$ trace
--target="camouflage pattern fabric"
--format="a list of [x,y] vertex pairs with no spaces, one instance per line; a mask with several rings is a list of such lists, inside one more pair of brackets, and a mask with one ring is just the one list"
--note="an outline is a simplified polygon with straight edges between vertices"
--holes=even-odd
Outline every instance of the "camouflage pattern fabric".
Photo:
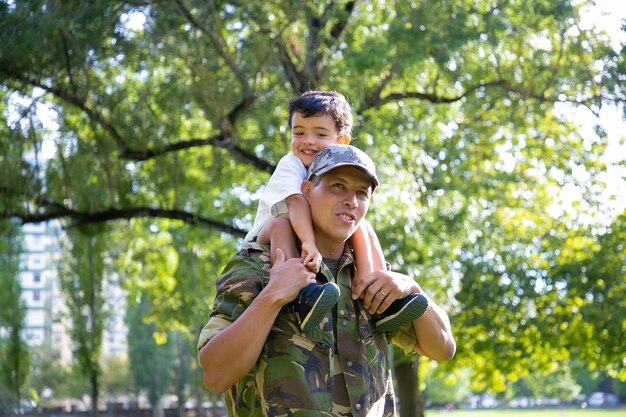
[[[348,246],[341,260],[337,283],[340,288],[340,299],[336,308],[313,330],[304,333],[300,330],[294,313],[286,306],[277,318],[256,364],[250,372],[224,394],[227,413],[231,417],[287,416],[302,417],[337,416],[395,416],[395,409],[387,335],[375,332],[372,317],[363,309],[361,301],[351,300],[350,284],[354,261]],[[229,262],[217,282],[217,295],[210,318],[200,335],[198,349],[241,315],[268,282],[270,266],[268,247],[249,241]],[[396,335],[389,334],[390,339],[397,343],[408,353],[416,342],[412,329],[408,326]],[[317,281],[323,282],[334,279],[327,267],[323,264]]]
[[369,175],[372,182],[372,191],[374,191],[379,184],[374,163],[368,155],[356,147],[349,145],[334,144],[329,146],[321,151],[313,161],[309,167],[307,174],[307,179],[313,181],[331,170],[341,166],[354,166],[362,170]]

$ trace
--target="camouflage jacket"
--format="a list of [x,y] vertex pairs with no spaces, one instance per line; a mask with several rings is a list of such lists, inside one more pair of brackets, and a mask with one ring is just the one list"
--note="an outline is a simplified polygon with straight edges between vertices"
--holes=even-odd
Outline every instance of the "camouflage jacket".
[[[295,314],[286,306],[278,316],[257,362],[247,375],[225,392],[227,415],[235,417],[284,416],[304,417],[335,416],[395,416],[395,410],[388,341],[399,345],[409,354],[416,339],[410,326],[386,335],[375,332],[372,318],[363,307],[361,301],[352,301],[350,287],[354,260],[348,246],[341,259],[337,282],[340,288],[340,298],[336,308],[321,322],[318,328],[305,332],[300,331]],[[198,350],[221,330],[237,319],[268,282],[270,265],[267,247],[249,241],[229,262],[217,282],[217,296],[208,322],[200,333]],[[317,281],[334,280],[332,273],[323,264]]]

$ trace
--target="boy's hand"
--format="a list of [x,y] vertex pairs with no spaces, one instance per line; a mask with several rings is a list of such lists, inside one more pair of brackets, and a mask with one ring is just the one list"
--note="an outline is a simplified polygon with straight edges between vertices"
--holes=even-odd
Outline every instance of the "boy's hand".
[[301,255],[303,259],[303,263],[311,272],[318,273],[321,265],[322,257],[317,248],[315,244],[310,242],[302,242]]
[[263,289],[263,293],[273,294],[273,299],[276,299],[279,304],[284,305],[294,300],[298,295],[299,291],[308,285],[316,282],[315,274],[312,272],[296,258],[286,260],[284,252],[280,249],[277,249],[276,258],[274,263],[270,271],[270,278],[267,286]]

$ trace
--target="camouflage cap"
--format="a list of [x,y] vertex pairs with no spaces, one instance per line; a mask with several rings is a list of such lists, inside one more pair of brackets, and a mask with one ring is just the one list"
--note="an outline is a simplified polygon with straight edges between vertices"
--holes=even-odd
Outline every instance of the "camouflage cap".
[[341,166],[354,166],[364,171],[370,177],[372,184],[372,192],[379,184],[374,164],[369,156],[359,149],[353,146],[336,144],[329,146],[320,152],[309,167],[307,179],[312,181],[317,178],[334,169]]

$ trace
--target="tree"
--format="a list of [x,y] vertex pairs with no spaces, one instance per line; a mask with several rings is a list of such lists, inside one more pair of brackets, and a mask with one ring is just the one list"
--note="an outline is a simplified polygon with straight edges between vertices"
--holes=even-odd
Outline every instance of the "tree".
[[170,368],[173,362],[173,350],[165,332],[159,332],[154,323],[149,322],[148,317],[151,305],[149,298],[145,296],[139,298],[128,306],[127,315],[127,323],[130,337],[128,343],[130,370],[135,387],[146,392],[154,416],[160,415],[159,402],[169,385],[171,377]]
[[34,398],[37,408],[55,406],[54,399],[67,398],[71,397],[74,393],[69,382],[73,380],[73,376],[70,368],[60,362],[59,354],[48,348],[36,348],[31,351],[32,364],[30,375],[28,379],[28,387]]
[[0,289],[0,304],[2,308],[0,312],[0,373],[1,377],[0,390],[0,410],[7,409],[9,413],[18,412],[22,407],[22,396],[21,391],[26,382],[30,364],[27,345],[22,332],[24,328],[26,311],[21,298],[21,290],[18,272],[20,263],[19,258],[22,246],[20,230],[15,222],[10,220],[2,220],[0,224]]
[[531,391],[531,397],[538,400],[547,399],[551,399],[568,400],[576,397],[581,392],[581,387],[577,384],[572,375],[570,368],[565,364],[555,366],[550,372],[544,374],[530,375],[524,379],[526,387]]
[[104,305],[103,282],[107,273],[105,263],[107,241],[102,225],[87,225],[78,228],[66,230],[67,241],[65,251],[66,257],[59,270],[59,277],[61,288],[66,298],[66,307],[69,313],[72,325],[69,330],[74,344],[73,355],[78,370],[86,379],[90,388],[90,407],[92,416],[96,417],[98,413],[98,402],[100,394],[101,382],[100,354],[102,345],[103,323],[105,316]]
[[440,371],[439,373],[437,368],[433,368],[426,378],[426,385],[425,394],[428,402],[432,404],[443,406],[451,404],[462,406],[467,402],[471,394],[470,388],[470,382],[471,370],[468,368],[458,370],[453,376],[446,372],[443,376]]
[[424,399],[420,394],[418,384],[420,368],[419,363],[419,356],[413,355],[408,357],[404,356],[402,350],[393,345],[394,359],[393,363],[394,367],[393,369],[396,380],[395,388],[402,401],[398,410],[401,417],[410,416],[414,416],[423,417],[424,403]]
[[[196,395],[194,398],[197,403],[201,400],[197,391],[192,394],[191,390],[193,381],[193,374],[194,368],[191,363],[196,361],[197,353],[195,353],[195,344],[190,335],[172,331],[168,335],[173,351],[171,374],[171,391],[176,395],[177,401],[178,416],[183,417],[186,411],[186,402],[190,395]],[[200,410],[201,404],[196,404],[196,410]]]
[[[605,104],[624,104],[624,54],[611,48],[606,35],[580,26],[580,11],[590,3],[542,0],[531,2],[415,2],[325,1],[302,4],[274,1],[244,5],[234,2],[71,1],[36,1],[0,4],[0,101],[13,117],[4,117],[0,145],[7,155],[0,162],[10,176],[0,178],[1,216],[26,223],[58,218],[69,224],[108,223],[120,239],[112,242],[128,267],[138,262],[120,248],[146,247],[154,270],[176,272],[195,250],[198,266],[211,261],[196,278],[204,291],[252,222],[257,192],[288,147],[286,133],[286,100],[309,88],[336,89],[346,94],[357,116],[354,144],[367,151],[377,163],[384,186],[376,193],[370,215],[394,268],[410,274],[451,310],[460,352],[450,366],[472,366],[477,384],[503,390],[507,379],[547,370],[553,361],[586,354],[541,342],[555,330],[554,323],[532,316],[535,303],[556,303],[564,314],[593,304],[584,296],[579,307],[574,292],[590,288],[573,279],[568,293],[548,283],[563,247],[578,233],[583,233],[582,248],[593,246],[593,227],[583,228],[580,216],[560,216],[545,209],[559,205],[559,194],[570,182],[582,191],[577,207],[593,217],[614,219],[617,215],[596,201],[604,186],[597,179],[606,168],[600,159],[605,143],[602,136],[583,140],[573,124],[559,114],[559,105],[579,106],[596,113]],[[134,298],[144,287],[156,310],[148,313],[161,327],[173,322],[189,328],[198,316],[176,314],[178,308],[192,306],[188,294],[164,297],[164,289],[183,288],[164,274],[153,284],[135,267],[126,279]],[[47,143],[57,150],[48,162],[36,151],[36,164],[25,164],[25,156]],[[158,256],[149,250],[156,243],[179,240],[187,242]],[[572,347],[584,321],[571,322],[562,340]],[[41,123],[42,108],[47,108],[59,129]],[[592,363],[617,373],[613,360]],[[204,303],[211,292],[201,292]]]
[[120,355],[118,356],[107,356],[103,358],[101,366],[102,370],[102,385],[107,397],[107,408],[111,408],[110,401],[115,399],[118,396],[126,395],[134,391],[130,374],[128,359],[126,355]]

